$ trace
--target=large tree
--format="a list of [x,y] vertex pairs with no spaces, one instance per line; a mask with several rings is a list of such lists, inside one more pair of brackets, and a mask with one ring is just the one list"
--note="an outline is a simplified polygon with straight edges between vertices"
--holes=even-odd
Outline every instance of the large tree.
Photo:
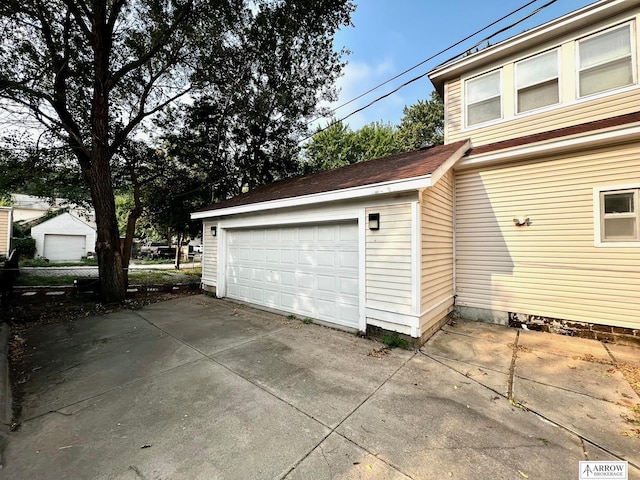
[[[53,0],[4,0],[0,5],[0,101],[0,105],[20,106],[24,114],[36,119],[49,135],[50,145],[64,146],[74,154],[83,178],[89,189],[96,214],[97,232],[96,252],[99,263],[102,292],[105,302],[124,300],[126,284],[116,216],[112,170],[114,156],[140,124],[189,92],[202,88],[215,98],[213,113],[233,122],[234,114],[224,110],[236,82],[246,82],[246,76],[253,77],[256,89],[270,78],[287,77],[297,65],[308,65],[312,73],[324,76],[314,83],[292,83],[287,91],[275,92],[288,99],[276,104],[272,93],[245,108],[261,112],[260,118],[278,118],[281,103],[297,102],[299,90],[315,88],[317,93],[335,78],[340,66],[337,55],[305,58],[320,51],[295,50],[309,38],[319,37],[326,48],[332,52],[331,41],[337,28],[348,23],[353,7],[349,0],[298,1],[293,0]],[[252,70],[238,71],[238,77],[228,76],[238,65],[247,45],[249,56],[255,55],[254,46],[264,57],[270,52],[288,51],[298,55],[282,59],[281,66],[274,75]],[[271,169],[270,158],[259,158],[255,146],[245,160],[244,170],[267,172]],[[252,137],[248,144],[259,145],[263,138],[257,121],[253,128],[233,132],[238,136]],[[274,25],[281,27],[280,32],[296,31],[297,35],[286,36],[287,43],[281,43],[271,30]],[[330,70],[312,70],[317,59],[329,61]],[[246,25],[256,23],[256,29],[248,29]]]

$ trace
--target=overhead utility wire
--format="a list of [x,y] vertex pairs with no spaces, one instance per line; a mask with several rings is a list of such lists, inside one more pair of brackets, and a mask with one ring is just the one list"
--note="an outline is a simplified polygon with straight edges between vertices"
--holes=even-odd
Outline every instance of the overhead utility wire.
[[[378,102],[388,97],[407,86],[426,76],[428,72],[422,74],[409,80],[391,91],[373,100],[366,105],[355,110],[341,118],[333,122],[329,123],[324,128],[320,128],[297,143],[302,143],[311,138],[315,135],[324,131],[336,124],[341,122],[366,109]],[[525,21],[559,0],[551,0],[551,1],[537,9],[535,11],[510,25],[486,37],[478,42],[473,48],[510,29]],[[481,30],[434,55],[425,61],[431,60],[442,53],[447,51],[489,27],[486,27]],[[459,57],[458,55],[442,63],[444,64]],[[535,2],[529,2],[525,7],[529,5]],[[499,20],[490,25],[495,25]],[[511,15],[507,15],[504,19]]]
[[[461,40],[409,68],[389,79],[375,86],[363,93],[334,108],[329,112],[333,113],[342,108],[352,103],[398,78],[415,69],[421,66],[427,62],[446,52],[486,30],[533,4],[539,0],[533,0],[513,11]],[[317,117],[309,121],[307,124],[309,124],[326,117],[327,116]],[[472,48],[474,48],[479,44],[475,44]],[[484,42],[486,40],[481,40],[480,43]]]

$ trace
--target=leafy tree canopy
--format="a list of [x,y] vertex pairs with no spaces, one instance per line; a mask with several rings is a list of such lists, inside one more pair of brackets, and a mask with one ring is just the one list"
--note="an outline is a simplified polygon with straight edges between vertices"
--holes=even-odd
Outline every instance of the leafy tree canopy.
[[[349,24],[353,5],[350,0],[167,0],[4,0],[0,5],[0,103],[10,106],[17,122],[34,118],[44,131],[38,143],[74,154],[76,171],[87,185],[96,214],[97,232],[96,251],[104,301],[123,301],[126,289],[126,256],[121,253],[114,195],[114,164],[135,130],[188,93],[203,121],[197,153],[225,153],[213,156],[211,162],[218,162],[208,178],[222,184],[229,175],[240,174],[249,185],[271,180],[295,168],[291,155],[295,150],[294,141],[319,100],[332,98],[331,85],[341,70],[340,53],[333,50],[333,35],[340,26]],[[139,185],[139,180],[131,180],[131,185]]]
[[429,100],[419,102],[403,109],[403,116],[398,127],[376,121],[354,131],[341,122],[332,121],[327,129],[318,127],[316,133],[306,146],[300,160],[300,171],[305,174],[334,168],[372,159],[417,149],[425,146],[442,144],[444,140],[444,110],[442,101],[437,93],[433,91]]

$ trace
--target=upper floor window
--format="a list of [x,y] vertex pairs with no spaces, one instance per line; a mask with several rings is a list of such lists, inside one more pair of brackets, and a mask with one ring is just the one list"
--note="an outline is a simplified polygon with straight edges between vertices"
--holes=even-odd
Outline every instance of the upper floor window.
[[502,105],[501,94],[502,90],[501,79],[501,71],[498,70],[466,81],[466,124],[470,126],[501,118],[502,116]]
[[558,51],[554,50],[516,63],[516,80],[517,112],[521,113],[547,106],[559,103],[559,84],[558,61]]
[[581,97],[633,84],[634,80],[631,41],[631,25],[627,24],[584,39],[578,42],[579,60],[578,68],[579,96]]

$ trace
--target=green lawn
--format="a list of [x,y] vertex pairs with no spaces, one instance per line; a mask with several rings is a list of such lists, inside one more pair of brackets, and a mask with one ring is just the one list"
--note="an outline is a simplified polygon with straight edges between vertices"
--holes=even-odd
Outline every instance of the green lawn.
[[[129,273],[129,284],[133,285],[140,284],[170,284],[199,282],[201,275],[201,268],[182,270],[178,271],[170,270],[137,271]],[[74,282],[78,277],[70,275],[63,276],[25,275],[18,275],[16,286],[73,286]]]

